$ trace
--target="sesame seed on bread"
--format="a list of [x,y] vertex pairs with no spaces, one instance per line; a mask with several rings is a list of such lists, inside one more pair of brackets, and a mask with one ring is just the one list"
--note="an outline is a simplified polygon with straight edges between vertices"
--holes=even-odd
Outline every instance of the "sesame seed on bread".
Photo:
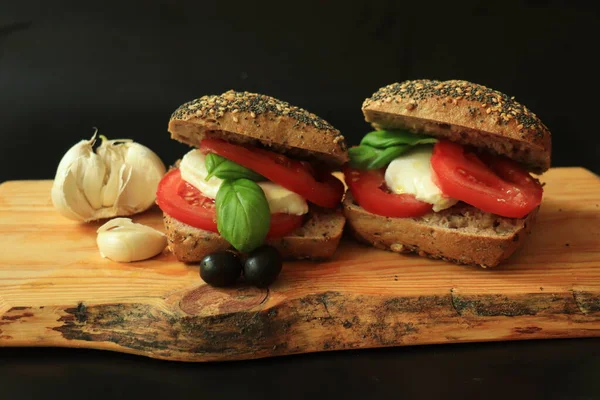
[[508,218],[484,212],[472,206],[462,203],[440,212],[431,212],[420,217],[410,218],[390,218],[370,213],[358,205],[351,193],[347,193],[343,206],[349,231],[360,241],[381,249],[401,253],[416,253],[421,256],[444,260],[458,264],[474,265],[484,267],[494,267],[506,260],[523,244],[534,223],[539,207],[535,209],[524,218]]
[[542,173],[549,169],[551,162],[551,133],[535,114],[526,107],[505,94],[481,85],[462,80],[439,81],[422,79],[395,83],[381,88],[363,103],[362,108],[366,121],[371,123],[377,129],[405,129],[455,141],[462,144],[486,149],[493,153],[506,156],[520,163],[531,172]]
[[236,144],[248,145],[260,145],[295,158],[321,162],[333,167],[339,167],[348,161],[348,154],[345,140],[338,130],[321,118],[303,109],[266,95],[246,92],[238,92],[231,90],[219,95],[207,95],[181,105],[172,115],[168,127],[172,138],[189,145],[198,147],[203,138],[220,138]]

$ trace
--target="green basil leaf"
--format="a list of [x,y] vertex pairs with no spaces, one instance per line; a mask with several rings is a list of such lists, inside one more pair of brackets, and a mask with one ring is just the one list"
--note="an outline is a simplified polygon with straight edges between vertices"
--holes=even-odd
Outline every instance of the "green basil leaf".
[[249,252],[263,244],[269,230],[271,215],[269,205],[261,187],[253,181],[246,179],[226,180],[222,182],[215,200],[217,217],[217,227],[220,234],[237,250],[243,252]]
[[350,165],[354,168],[365,170],[382,168],[401,155],[413,147],[417,145],[436,143],[437,139],[425,135],[412,133],[406,130],[378,130],[369,133],[362,139],[359,146],[349,149],[350,161]]
[[360,146],[349,149],[350,163],[351,167],[363,170],[369,170],[382,168],[399,156],[409,150],[413,146],[407,145],[392,146],[385,149],[379,149],[366,145],[360,145]]
[[425,135],[412,133],[406,130],[379,130],[368,133],[362,140],[360,144],[369,146],[380,149],[384,149],[393,146],[404,145],[408,145],[412,146],[422,144],[436,143],[437,139]]
[[362,146],[354,147],[348,149],[349,157],[349,163],[351,167],[357,169],[366,170],[371,161],[377,157],[378,153],[377,149],[369,146],[361,145]]
[[245,167],[214,153],[208,153],[205,158],[205,163],[208,174],[205,180],[209,180],[211,177],[215,176],[221,179],[227,179],[231,180],[242,179],[249,179],[255,181],[262,181],[266,180],[263,176]]

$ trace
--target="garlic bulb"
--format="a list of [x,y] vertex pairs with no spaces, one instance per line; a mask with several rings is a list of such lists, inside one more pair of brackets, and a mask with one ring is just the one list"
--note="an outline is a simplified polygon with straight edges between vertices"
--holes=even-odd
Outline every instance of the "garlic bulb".
[[102,256],[118,262],[130,262],[142,260],[153,257],[163,251],[167,244],[167,238],[163,233],[143,224],[133,223],[131,219],[127,218],[115,218],[102,225],[97,231],[97,245]]
[[82,140],[68,150],[59,163],[51,191],[53,206],[65,217],[76,220],[88,222],[100,219],[131,215],[145,211],[154,203],[158,184],[166,171],[165,165],[157,155],[145,146],[128,139],[108,140],[101,135],[102,144],[94,151],[96,132],[90,140]]

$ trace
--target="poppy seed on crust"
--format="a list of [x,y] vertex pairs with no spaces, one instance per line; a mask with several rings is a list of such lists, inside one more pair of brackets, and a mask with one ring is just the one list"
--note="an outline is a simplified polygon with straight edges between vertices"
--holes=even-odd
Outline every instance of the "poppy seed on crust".
[[218,119],[228,112],[235,113],[246,112],[254,119],[260,114],[270,113],[276,116],[287,117],[297,120],[296,125],[310,125],[317,129],[337,132],[336,136],[341,136],[338,130],[326,121],[302,108],[293,106],[288,103],[266,95],[247,92],[238,92],[230,90],[220,95],[207,95],[183,104],[176,110],[172,114],[171,119],[186,119],[192,117],[204,118],[207,117]]
[[527,130],[539,137],[550,133],[547,128],[536,115],[523,105],[517,102],[514,98],[500,92],[481,85],[462,80],[455,80],[443,81],[423,79],[394,83],[381,88],[370,97],[364,101],[363,108],[369,106],[372,102],[379,101],[389,102],[395,98],[408,99],[416,106],[419,101],[434,97],[445,99],[446,103],[456,103],[461,100],[471,101],[480,103],[481,113],[471,108],[469,112],[473,115],[477,115],[492,119],[497,125],[504,125],[514,118],[518,123],[519,130]]
[[475,83],[462,80],[443,81],[422,79],[393,83],[381,88],[363,102],[362,111],[367,122],[377,129],[403,129],[457,142],[462,145],[475,147],[493,154],[505,156],[519,163],[529,172],[542,173],[548,170],[551,165],[552,142],[551,133],[535,114],[514,99],[500,92]]
[[205,138],[213,138],[222,139],[238,145],[246,145],[263,147],[298,159],[326,164],[331,167],[339,167],[348,161],[347,145],[341,133],[325,120],[306,110],[275,98],[262,94],[229,90],[221,94],[206,95],[183,104],[172,113],[168,128],[172,138],[197,148]]

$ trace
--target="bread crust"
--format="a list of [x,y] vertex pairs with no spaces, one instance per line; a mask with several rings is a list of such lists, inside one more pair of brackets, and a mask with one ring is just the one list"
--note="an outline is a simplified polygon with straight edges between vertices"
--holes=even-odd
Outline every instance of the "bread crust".
[[173,113],[169,122],[168,129],[173,139],[198,148],[202,138],[220,138],[236,144],[249,145],[261,145],[296,158],[321,162],[330,166],[339,167],[348,161],[348,154],[345,140],[341,133],[326,121],[312,113],[283,101],[261,94],[231,91],[217,95],[208,95],[183,104]]
[[[496,234],[487,234],[477,233],[467,228],[451,228],[433,224],[427,222],[430,215],[417,218],[390,218],[374,214],[365,210],[356,203],[349,192],[343,204],[344,213],[349,230],[359,241],[381,249],[401,253],[416,253],[421,256],[437,259],[441,259],[458,264],[477,265],[483,267],[495,267],[512,255],[523,243],[531,228],[534,223],[539,207],[522,219],[511,219],[487,214],[486,216],[507,224],[510,228]],[[471,211],[475,214],[484,213],[468,205],[461,205],[460,212],[465,213]],[[458,210],[443,210],[448,214],[459,212]],[[483,220],[480,215],[477,220]]]
[[[345,219],[341,209],[330,210],[311,205],[304,225],[291,234],[281,238],[267,239],[266,243],[278,249],[284,260],[298,260],[302,259],[315,260],[325,260],[333,256],[341,239],[345,223]],[[231,245],[221,236],[217,233],[207,231],[190,226],[166,214],[162,214],[168,241],[168,247],[180,262],[198,262],[209,253],[231,249]]]
[[505,94],[481,85],[462,80],[439,81],[422,79],[395,83],[381,88],[363,103],[362,108],[365,119],[377,129],[394,129],[403,128],[458,142],[464,145],[472,145],[510,158],[521,163],[531,172],[542,173],[549,169],[551,162],[551,133],[536,115],[524,106]]

